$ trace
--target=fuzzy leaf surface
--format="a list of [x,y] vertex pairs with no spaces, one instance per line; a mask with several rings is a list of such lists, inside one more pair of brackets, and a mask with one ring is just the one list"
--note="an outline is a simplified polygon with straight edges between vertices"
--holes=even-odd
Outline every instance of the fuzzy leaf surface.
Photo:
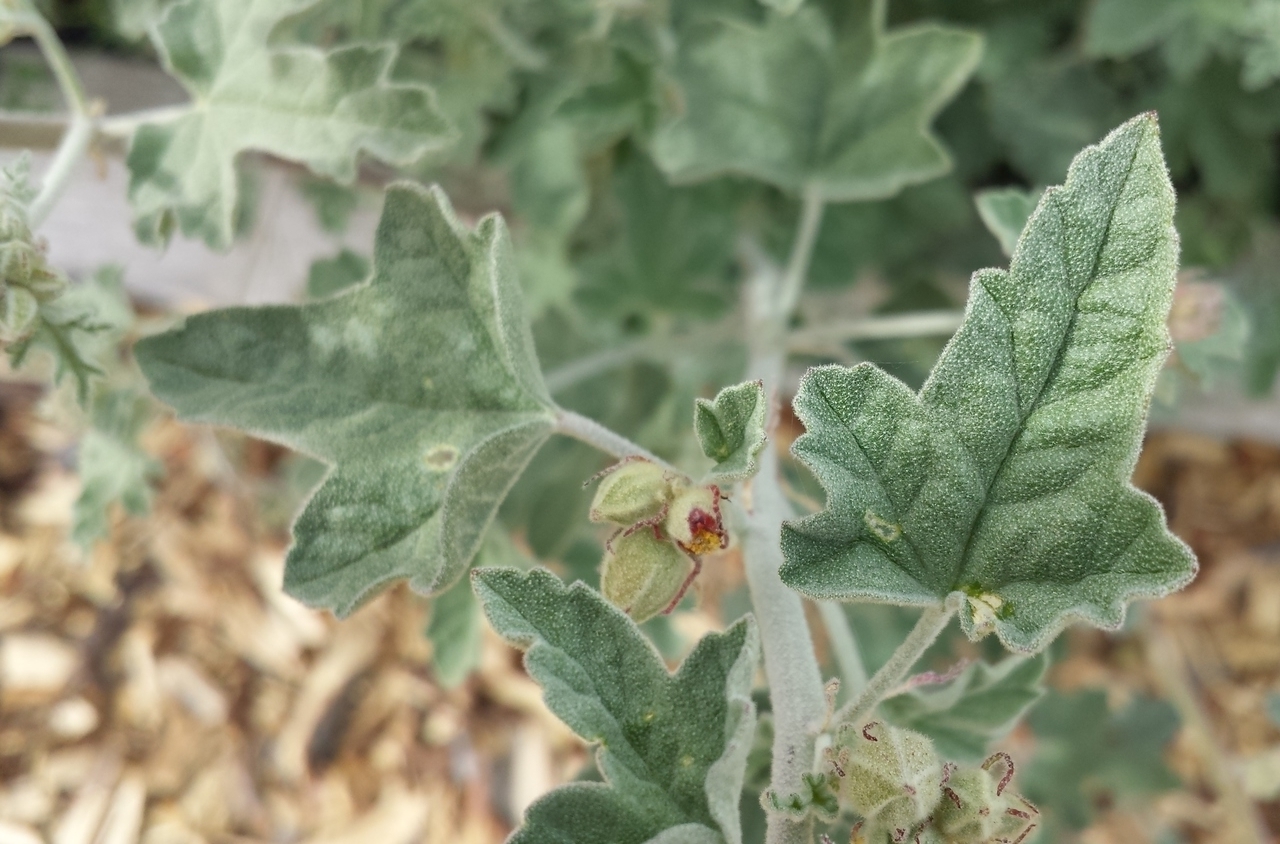
[[1159,504],[1130,485],[1156,375],[1170,348],[1166,322],[1174,286],[1177,256],[1173,191],[1162,159],[1155,117],[1137,116],[1076,158],[1064,186],[1047,190],[1015,250],[1010,270],[982,270],[973,277],[965,322],[942,354],[919,394],[874,366],[813,368],[802,382],[794,406],[807,431],[793,447],[827,490],[827,509],[783,526],[784,582],[813,597],[930,605],[959,589],[970,595],[969,608],[959,614],[966,633],[975,638],[994,629],[1006,647],[1025,652],[1040,650],[1072,619],[1115,629],[1130,599],[1163,595],[1188,583],[1197,568],[1190,550],[1168,532]]
[[598,744],[597,763],[607,782],[570,784],[553,791],[530,806],[523,825],[510,840],[513,844],[640,843],[649,841],[740,844],[739,800],[755,725],[755,709],[750,696],[759,647],[754,621],[746,617],[721,634],[705,635],[674,676],[668,673],[660,656],[631,620],[582,583],[567,586],[544,568],[524,573],[507,569],[481,569],[472,576],[489,621],[504,638],[526,651],[525,664],[529,674],[543,686],[547,706],[583,739]]
[[139,342],[135,353],[154,393],[189,420],[237,427],[319,458],[334,467],[295,522],[285,576],[285,588],[301,600],[346,614],[392,579],[407,578],[420,592],[442,591],[462,575],[504,495],[553,428],[554,417],[522,310],[507,228],[498,215],[484,217],[472,232],[459,223],[442,191],[399,184],[389,189],[375,239],[373,277],[341,294],[307,305],[226,309],[190,317],[182,326]]
[[662,128],[654,141],[654,158],[674,180],[691,181],[731,173],[748,175],[793,192],[813,190],[832,202],[889,197],[908,185],[934,178],[950,168],[950,158],[928,127],[933,118],[959,90],[978,63],[982,38],[972,32],[929,24],[884,31],[883,2],[863,2],[850,15],[857,23],[838,34],[818,9],[808,6],[789,16],[773,16],[761,26],[726,22],[715,36],[694,43],[681,54],[675,73],[684,91],[684,114]]
[[1047,655],[1041,654],[1034,657],[1010,657],[995,665],[983,662],[973,664],[951,682],[941,686],[922,686],[883,701],[879,709],[893,725],[924,733],[932,738],[939,753],[947,759],[967,762],[980,761],[989,753],[992,743],[1007,734],[1032,704],[1044,694],[1042,680],[1048,665]]
[[391,164],[405,165],[453,141],[453,131],[436,106],[433,92],[424,86],[394,83],[387,78],[397,51],[390,45],[357,44],[326,51],[308,47],[268,46],[268,36],[282,19],[311,5],[315,0],[184,0],[170,7],[152,31],[154,44],[167,71],[187,87],[192,99],[189,108],[169,121],[143,124],[133,136],[127,161],[130,172],[129,194],[139,238],[150,243],[166,243],[175,226],[217,248],[226,247],[233,238],[238,195],[236,159],[242,152],[253,149],[303,164],[313,172],[344,184],[355,180],[357,157],[362,151]]
[[752,477],[758,470],[758,457],[766,442],[766,421],[768,410],[768,401],[761,381],[750,381],[721,390],[712,402],[702,398],[696,399],[694,426],[702,451],[707,457],[717,461],[707,480],[716,483],[732,483]]

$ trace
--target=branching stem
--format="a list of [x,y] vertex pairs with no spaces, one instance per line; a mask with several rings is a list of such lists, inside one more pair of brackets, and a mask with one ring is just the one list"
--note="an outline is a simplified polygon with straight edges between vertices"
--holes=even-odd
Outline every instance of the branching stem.
[[71,120],[61,139],[53,160],[41,183],[41,189],[28,210],[29,223],[34,230],[46,219],[65,187],[75,166],[87,150],[95,134],[94,123],[98,115],[96,106],[88,101],[78,75],[62,43],[51,26],[29,3],[23,3],[24,9],[17,16],[17,30],[35,40],[56,80],[71,116]]
[[941,604],[926,609],[908,636],[895,651],[888,662],[878,670],[859,694],[837,712],[835,719],[836,723],[848,722],[858,724],[868,717],[879,703],[890,691],[899,686],[927,648],[936,641],[960,606],[964,596],[958,592],[952,594]]

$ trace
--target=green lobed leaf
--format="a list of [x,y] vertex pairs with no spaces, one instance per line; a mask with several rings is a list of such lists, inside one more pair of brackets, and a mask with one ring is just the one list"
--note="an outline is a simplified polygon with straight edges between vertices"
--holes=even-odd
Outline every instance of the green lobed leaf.
[[991,744],[1006,735],[1018,722],[1022,716],[1044,693],[1042,681],[1048,665],[1048,656],[1043,653],[1033,657],[1010,657],[995,665],[984,662],[975,663],[953,680],[941,686],[921,686],[887,699],[880,704],[879,710],[892,724],[923,733],[932,738],[939,753],[947,759],[970,762],[983,760],[991,750]]
[[1188,76],[1204,65],[1215,52],[1230,52],[1239,36],[1249,28],[1251,0],[1099,0],[1092,7],[1086,21],[1084,47],[1087,54],[1098,57],[1124,57],[1160,45],[1165,63],[1178,75]]
[[832,202],[890,197],[906,186],[939,176],[950,167],[950,157],[927,127],[935,115],[958,92],[978,62],[982,41],[975,33],[928,23],[885,32],[883,0],[866,0],[851,14],[856,24],[838,34],[819,10],[810,5],[789,16],[773,16],[760,26],[737,21],[723,23],[714,36],[695,42],[681,53],[674,73],[684,92],[683,113],[658,131],[653,147],[656,162],[675,180],[689,181],[731,173],[745,174],[793,192],[811,191]]
[[465,571],[500,501],[553,428],[554,417],[524,317],[506,226],[498,215],[485,216],[471,232],[458,221],[442,191],[403,184],[389,187],[376,238],[372,278],[340,295],[306,305],[227,309],[190,317],[182,326],[138,342],[135,355],[155,394],[188,420],[235,426],[317,457],[334,467],[295,522],[285,576],[285,589],[303,601],[347,614],[390,580],[405,578],[424,593],[446,589]]
[[526,651],[525,667],[542,686],[548,707],[581,737],[598,745],[597,761],[606,783],[576,783],[556,789],[533,804],[510,844],[538,844],[676,842],[740,844],[739,800],[756,720],[750,693],[760,645],[754,622],[746,617],[721,634],[704,636],[674,675],[668,674],[661,658],[633,622],[581,582],[566,586],[545,568],[523,573],[507,569],[482,569],[473,573],[473,582],[492,626],[505,638]]
[[1133,598],[1159,596],[1188,583],[1197,570],[1191,551],[1168,532],[1160,505],[1130,484],[1154,381],[1170,346],[1166,325],[1176,273],[1177,237],[1172,225],[1173,193],[1162,159],[1154,114],[1136,117],[1078,156],[1063,187],[1048,189],[1018,243],[1010,270],[984,270],[974,274],[966,317],[919,394],[872,365],[816,367],[804,377],[794,404],[806,431],[793,450],[813,471],[827,490],[827,509],[783,526],[783,581],[812,597],[929,605],[960,589],[970,596],[960,623],[973,639],[994,630],[1005,645],[1017,651],[1039,651],[1072,619],[1115,629]]
[[731,484],[748,479],[758,471],[758,456],[765,446],[768,400],[761,381],[751,381],[722,389],[712,402],[698,397],[695,403],[694,428],[704,455],[717,462],[706,478],[706,482]]
[[432,601],[429,620],[425,635],[432,644],[433,676],[443,688],[457,688],[480,663],[483,631],[480,610],[469,580],[464,577]]
[[974,201],[983,223],[999,242],[1006,256],[1012,256],[1015,246],[1024,227],[1038,203],[1041,193],[1017,188],[983,190],[975,194]]
[[424,86],[392,82],[387,78],[397,50],[391,45],[357,44],[326,51],[308,47],[268,46],[268,36],[284,17],[310,6],[314,0],[185,0],[170,6],[151,34],[166,69],[189,90],[193,102],[174,119],[141,125],[132,138],[127,161],[130,172],[129,197],[134,209],[137,236],[149,243],[165,243],[175,227],[216,247],[226,247],[233,238],[237,200],[237,157],[252,149],[304,164],[314,173],[344,184],[354,181],[358,154],[363,151],[391,164],[405,165],[452,142],[454,132],[436,107],[433,92]]
[[74,505],[71,537],[77,544],[86,549],[108,533],[110,506],[118,502],[129,515],[141,516],[150,510],[152,498],[151,482],[162,474],[163,466],[139,447],[138,438],[154,414],[152,401],[144,392],[124,388],[105,391],[94,397],[90,413],[92,424],[79,443],[77,469],[83,484],[82,490]]
[[716,184],[674,188],[646,156],[629,149],[612,173],[611,189],[603,201],[598,220],[588,220],[588,225],[608,226],[601,247],[585,255],[579,264],[583,282],[576,295],[589,310],[614,314],[670,312],[707,316],[721,314],[732,299],[733,253],[736,235],[734,204],[738,194],[728,185]]
[[1176,711],[1165,701],[1139,697],[1118,713],[1109,711],[1104,690],[1090,690],[1070,694],[1050,693],[1033,711],[1027,721],[1037,737],[1037,747],[1030,763],[1018,771],[1021,788],[1029,799],[1057,821],[1077,830],[1090,824],[1098,801],[1112,805],[1178,787],[1179,781],[1162,760],[1166,749],[1179,727]]
[[321,299],[343,291],[366,279],[370,270],[369,260],[363,255],[344,247],[339,253],[331,258],[315,260],[309,270],[306,289],[308,298]]

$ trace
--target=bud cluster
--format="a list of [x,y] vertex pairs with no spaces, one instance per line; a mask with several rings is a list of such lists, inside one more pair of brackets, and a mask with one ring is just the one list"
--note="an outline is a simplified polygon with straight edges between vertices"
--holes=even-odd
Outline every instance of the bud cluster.
[[828,762],[839,784],[840,802],[865,818],[852,839],[859,844],[1022,844],[1035,828],[1036,807],[1008,788],[1014,773],[1013,760],[1005,753],[995,753],[980,766],[966,767],[941,762],[929,738],[916,732],[873,721],[859,728],[846,724],[841,728],[834,746],[827,751]]
[[34,328],[40,304],[59,296],[66,289],[66,279],[47,264],[43,245],[34,236],[29,225],[26,209],[29,193],[26,188],[25,166],[0,173],[0,344],[8,344],[24,339]]
[[690,480],[643,458],[630,458],[605,471],[589,512],[592,522],[617,524],[619,528],[606,544],[600,588],[605,598],[638,621],[674,609],[700,571],[702,556],[727,547],[728,539],[720,508],[722,495],[717,485],[694,485]]

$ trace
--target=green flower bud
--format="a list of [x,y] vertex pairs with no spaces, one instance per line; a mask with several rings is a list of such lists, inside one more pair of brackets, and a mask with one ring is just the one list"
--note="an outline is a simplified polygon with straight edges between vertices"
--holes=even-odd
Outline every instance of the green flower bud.
[[605,598],[639,622],[666,610],[681,596],[694,569],[693,562],[671,543],[654,535],[654,529],[642,528],[613,540],[611,549],[606,551],[601,578],[601,590]]
[[860,728],[847,725],[841,728],[836,745],[829,753],[831,764],[840,780],[840,795],[842,801],[865,818],[862,834],[868,842],[908,842],[924,830],[942,795],[943,767],[930,739],[920,733],[887,725],[880,722],[872,722]]
[[934,823],[948,844],[991,844],[995,842],[1023,842],[1035,827],[1036,808],[1007,787],[1013,775],[1013,763],[1008,754],[998,753],[987,759],[981,767],[950,770],[942,785],[943,798],[934,814]]
[[3,289],[3,296],[0,296],[0,343],[12,343],[25,338],[33,330],[39,307],[38,300],[31,292],[21,287],[10,286]]
[[68,283],[65,276],[45,266],[40,266],[31,272],[26,282],[21,285],[31,292],[40,302],[46,302],[58,297],[65,291]]
[[664,524],[667,534],[686,552],[696,557],[725,548],[728,544],[728,534],[724,526],[720,508],[721,493],[716,485],[686,487],[677,491],[669,506]]
[[651,461],[636,458],[618,463],[606,471],[591,506],[589,517],[594,522],[608,522],[629,527],[638,523],[659,522],[663,516],[672,495],[672,485],[675,481],[667,471]]

